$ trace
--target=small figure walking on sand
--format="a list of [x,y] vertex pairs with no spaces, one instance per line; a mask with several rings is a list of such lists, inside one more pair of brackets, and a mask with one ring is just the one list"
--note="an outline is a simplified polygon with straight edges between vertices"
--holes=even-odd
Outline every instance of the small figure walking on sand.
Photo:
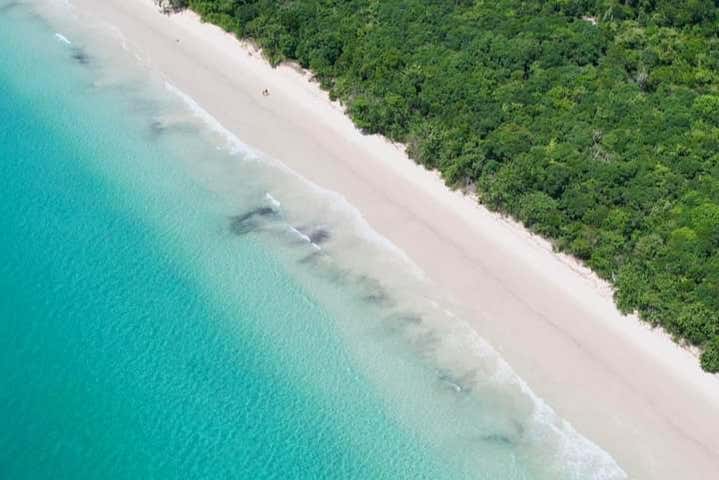
[[262,90],[262,95],[265,96],[269,96],[270,94],[269,90],[265,88],[265,89]]

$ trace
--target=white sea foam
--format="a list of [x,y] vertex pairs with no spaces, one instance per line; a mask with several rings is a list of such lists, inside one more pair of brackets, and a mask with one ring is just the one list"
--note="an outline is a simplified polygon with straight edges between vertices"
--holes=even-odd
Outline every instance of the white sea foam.
[[215,117],[211,115],[205,110],[191,97],[168,81],[164,81],[164,85],[167,90],[180,98],[191,111],[199,118],[211,129],[222,136],[226,142],[225,146],[233,154],[241,153],[245,155],[245,158],[256,159],[260,159],[261,157],[259,152],[240,140],[239,138],[223,126]]
[[314,249],[318,251],[322,250],[320,246],[311,240],[311,238],[294,227],[290,225],[288,225],[288,229],[304,241],[310,244]]
[[303,240],[309,243],[312,243],[310,237],[296,229],[296,228],[290,225],[288,227],[290,231],[291,231]]
[[281,203],[274,197],[268,192],[267,193],[266,191],[265,196],[276,208],[279,208],[281,205]]
[[68,45],[71,45],[72,43],[67,37],[60,33],[55,33],[55,37],[62,42]]

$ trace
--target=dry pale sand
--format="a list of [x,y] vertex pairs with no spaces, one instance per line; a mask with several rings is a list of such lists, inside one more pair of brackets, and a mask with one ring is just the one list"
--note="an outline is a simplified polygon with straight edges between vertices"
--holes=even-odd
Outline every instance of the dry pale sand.
[[[273,70],[255,51],[215,27],[201,23],[193,13],[163,17],[149,0],[72,0],[79,12],[91,14],[116,26],[135,49],[177,87],[187,93],[243,141],[276,158],[318,185],[342,193],[376,230],[406,252],[435,283],[443,287],[469,314],[473,327],[496,348],[530,386],[577,429],[611,453],[633,479],[719,479],[719,378],[701,372],[696,358],[661,333],[618,313],[612,302],[610,289],[571,259],[552,252],[550,246],[516,224],[487,211],[470,198],[448,190],[435,174],[418,167],[397,147],[376,136],[364,136],[356,130],[338,105],[334,104],[301,71],[286,65]],[[266,98],[260,92],[267,87],[272,94]]]

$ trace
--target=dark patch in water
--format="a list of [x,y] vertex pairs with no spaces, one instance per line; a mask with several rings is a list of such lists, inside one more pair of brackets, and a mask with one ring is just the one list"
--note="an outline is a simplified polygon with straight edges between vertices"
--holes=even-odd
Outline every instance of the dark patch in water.
[[[404,313],[406,314],[391,315],[384,318],[384,330],[388,333],[394,335],[399,335],[406,334],[411,329],[415,329],[421,325],[423,321],[421,316],[411,313]],[[419,335],[414,341],[423,342],[423,335]]]
[[316,245],[320,245],[330,239],[331,235],[328,229],[322,226],[314,227],[303,226],[297,227],[297,231],[298,231],[309,238],[310,242]]
[[441,338],[434,330],[427,330],[415,336],[412,340],[412,344],[414,347],[417,354],[424,358],[431,358],[437,350],[438,346],[441,342]]
[[379,306],[384,307],[388,306],[392,303],[389,295],[379,281],[365,275],[360,275],[358,279],[358,283],[362,284],[362,293],[360,297],[362,301]]
[[[194,133],[198,132],[190,124],[172,119],[155,118],[150,122],[148,126],[150,137],[153,139],[157,139],[165,134],[174,132],[181,133]],[[147,112],[152,112],[148,107]]]
[[13,1],[6,4],[0,6],[0,14],[4,14],[8,13],[15,8],[20,6],[20,2],[14,1]]
[[[336,285],[342,286],[347,284],[350,273],[345,269],[339,268],[334,262],[328,261],[324,261],[322,266],[325,268],[319,268],[314,271],[321,278]],[[315,250],[300,261],[309,263],[311,261],[330,259],[327,255],[321,251]]]
[[230,229],[233,234],[240,236],[248,233],[259,227],[256,221],[258,217],[263,218],[275,217],[277,213],[272,207],[258,207],[246,213],[230,217]]
[[419,326],[422,322],[422,316],[415,314],[406,314],[398,317],[397,322],[405,326]]
[[312,243],[314,243],[318,245],[326,241],[331,237],[329,231],[323,228],[317,228],[308,235]]
[[366,302],[381,306],[387,305],[389,302],[389,296],[383,291],[376,291],[363,296],[362,300]]
[[320,257],[324,255],[325,254],[321,251],[313,251],[299,260],[298,263],[303,264],[315,263]]
[[497,444],[506,446],[510,446],[514,445],[514,441],[508,436],[503,434],[495,433],[496,434],[491,434],[483,436],[482,440],[489,443]]
[[516,445],[523,437],[525,430],[524,426],[518,420],[512,420],[512,426],[513,432],[498,432],[480,436],[481,441],[497,445],[510,447]]
[[443,369],[438,371],[438,377],[442,384],[459,394],[467,394],[471,392],[472,388],[471,384],[474,376],[474,372],[470,371],[464,374],[460,374],[454,373],[448,370]]
[[154,137],[157,137],[161,135],[165,132],[166,128],[165,124],[161,121],[159,120],[155,120],[151,122],[150,127],[149,127]]
[[76,47],[72,49],[71,58],[81,65],[86,65],[90,63],[90,57],[81,49]]

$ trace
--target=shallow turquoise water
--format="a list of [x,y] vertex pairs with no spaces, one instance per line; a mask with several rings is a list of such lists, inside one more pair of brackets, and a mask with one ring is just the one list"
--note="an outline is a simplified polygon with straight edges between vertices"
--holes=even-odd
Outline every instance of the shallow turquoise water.
[[[368,278],[334,262],[331,268],[315,259],[309,245],[287,240],[276,226],[269,234],[239,235],[232,230],[233,219],[257,208],[267,184],[281,176],[251,162],[235,172],[236,158],[215,146],[193,121],[175,121],[183,102],[150,86],[149,73],[113,66],[99,44],[82,43],[80,32],[63,32],[74,40],[70,44],[26,5],[0,1],[0,369],[0,478],[332,478],[393,479],[489,478],[493,479],[618,478],[603,456],[590,451],[555,419],[542,424],[544,411],[515,381],[495,385],[489,365],[463,365],[460,373],[438,363],[441,334],[423,324],[426,313],[397,312],[398,294],[391,292],[395,313],[384,312],[376,290],[367,295]],[[293,200],[308,209],[314,200],[298,189]],[[286,182],[273,185],[279,191],[294,188]]]
[[[328,315],[301,290],[261,246],[246,242],[233,244],[232,271],[243,290],[223,293],[223,302],[212,297],[183,251],[213,248],[213,244],[191,244],[206,240],[205,229],[215,224],[216,249],[224,248],[221,232],[225,219],[211,211],[211,200],[183,184],[180,175],[168,179],[179,184],[165,189],[159,169],[139,165],[181,153],[152,142],[128,118],[120,96],[85,93],[87,74],[68,60],[67,52],[35,22],[20,23],[1,22],[0,33],[3,55],[0,65],[0,232],[0,424],[0,477],[5,478],[218,478],[435,478],[438,471],[419,446],[385,418],[380,404],[353,374],[336,341],[324,328]],[[312,369],[329,360],[348,398],[329,398],[296,375],[298,369]],[[170,226],[160,227],[141,215],[147,209],[170,219]],[[100,172],[128,167],[125,180],[112,183]],[[281,319],[302,327],[296,332]],[[303,350],[315,343],[322,346],[310,352]],[[388,442],[380,449],[375,441]]]

